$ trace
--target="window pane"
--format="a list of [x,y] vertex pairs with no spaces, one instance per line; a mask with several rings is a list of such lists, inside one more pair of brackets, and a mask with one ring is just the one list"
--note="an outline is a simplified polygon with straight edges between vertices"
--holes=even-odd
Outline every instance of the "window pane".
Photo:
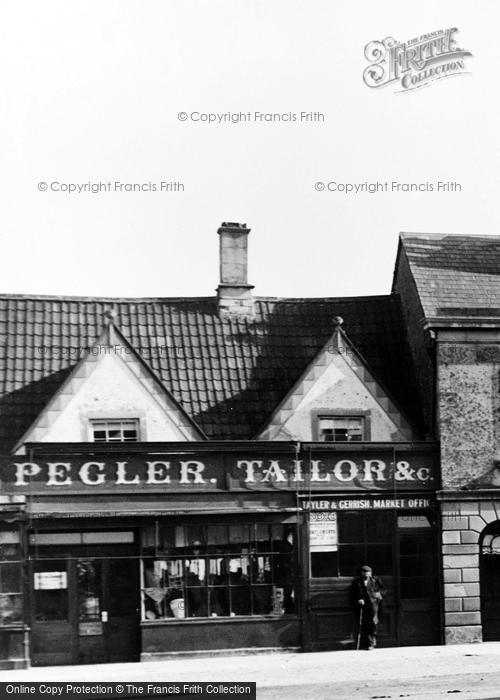
[[281,552],[277,552],[272,555],[272,565],[273,583],[280,585],[286,584],[294,579],[294,560],[293,551],[288,548],[283,548]]
[[230,612],[229,605],[229,596],[227,586],[215,586],[209,588],[208,594],[209,596],[209,616],[228,616]]
[[358,417],[338,417],[333,416],[329,417],[318,417],[318,426],[319,440],[327,442],[352,441],[359,441],[363,439],[364,418]]
[[280,551],[281,547],[281,543],[285,541],[287,532],[286,531],[286,527],[282,524],[273,524],[271,527],[272,531],[271,535],[273,543],[273,551]]
[[432,569],[432,556],[424,556],[414,555],[412,556],[402,556],[400,559],[400,573],[402,577],[421,576],[428,576]]
[[366,551],[364,545],[340,545],[338,550],[339,560],[339,576],[358,576],[360,566],[366,563]]
[[392,544],[378,544],[376,545],[368,545],[366,553],[366,562],[360,562],[360,565],[364,563],[370,565],[373,569],[374,575],[392,575]]
[[311,575],[313,578],[336,577],[338,576],[338,552],[311,552]]
[[0,593],[21,593],[21,567],[19,563],[0,563]]
[[189,526],[186,528],[187,534],[187,546],[193,549],[205,551],[206,546],[206,542],[205,529],[201,526]]
[[432,579],[425,577],[415,577],[411,578],[401,578],[401,598],[420,598],[433,596],[434,588]]
[[0,597],[0,624],[8,624],[21,622],[23,610],[22,605],[22,598],[21,594],[2,594]]
[[228,539],[227,526],[223,525],[209,525],[207,529],[207,543],[209,547],[216,550],[221,549],[223,550],[229,540]]
[[364,542],[364,532],[365,514],[359,511],[353,511],[349,512],[338,512],[339,530],[339,541],[343,543],[360,543]]
[[207,570],[206,560],[202,557],[195,557],[186,559],[185,564],[187,586],[198,586],[202,585],[206,582]]
[[232,525],[231,528],[231,536],[230,540],[233,547],[233,549],[238,549],[238,545],[246,544],[247,546],[250,541],[250,536],[249,529],[248,525]]
[[258,555],[252,558],[252,569],[251,571],[252,581],[259,584],[267,583],[271,583],[272,579],[271,555]]
[[409,555],[418,554],[419,550],[419,543],[417,538],[412,536],[408,537],[400,537],[400,555]]
[[101,621],[102,599],[102,588],[101,565],[101,561],[77,561],[77,567],[78,589],[78,599],[79,621],[84,622]]
[[392,537],[393,523],[393,517],[392,512],[389,510],[387,511],[370,514],[366,529],[368,542],[390,542]]
[[266,615],[271,613],[272,609],[272,586],[268,585],[260,585],[258,586],[254,586],[252,590],[252,596],[253,614],[260,615]]
[[251,590],[250,586],[233,586],[230,591],[231,597],[231,608],[230,615],[251,615]]
[[271,552],[271,540],[270,529],[268,524],[261,523],[257,523],[255,530],[256,543],[256,547],[257,551],[262,552]]
[[207,598],[208,594],[207,589],[201,586],[194,587],[188,587],[186,590],[187,596],[186,617],[206,617],[208,612]]
[[139,420],[110,420],[108,421],[91,421],[91,425],[93,440],[97,442],[137,442],[139,435]]
[[349,438],[349,431],[345,428],[336,428],[333,432],[334,440],[337,441],[347,441]]
[[0,561],[5,560],[14,560],[20,558],[20,548],[18,544],[8,543],[2,543],[0,546]]

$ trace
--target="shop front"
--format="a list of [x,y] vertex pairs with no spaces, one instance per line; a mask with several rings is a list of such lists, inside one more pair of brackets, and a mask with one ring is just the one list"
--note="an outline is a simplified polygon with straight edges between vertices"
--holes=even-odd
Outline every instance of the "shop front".
[[30,555],[32,658],[34,664],[104,663],[159,659],[168,655],[207,650],[239,648],[300,648],[297,591],[295,587],[298,518],[296,512],[239,513],[220,502],[218,513],[206,515],[193,503],[184,502],[185,514],[157,513],[156,517],[141,517],[122,514],[118,527],[117,519],[64,519],[58,523],[47,518],[38,518],[30,533]]
[[371,565],[375,576],[382,578],[387,590],[379,627],[379,646],[390,646],[435,644],[440,642],[439,513],[434,496],[438,483],[436,448],[430,442],[393,445],[344,445],[332,453],[331,448],[317,444],[306,447],[310,464],[324,464],[335,458],[335,478],[325,482],[321,494],[313,488],[302,491],[299,500],[307,522],[306,567],[308,574],[304,587],[305,607],[308,616],[303,643],[305,649],[315,651],[330,649],[352,649],[355,645],[355,621],[350,598],[351,583],[363,564]]
[[310,618],[308,647],[313,650],[352,648],[354,643],[353,632],[355,625],[349,594],[352,577],[358,575],[360,564],[370,564],[376,576],[382,578],[387,590],[382,611],[379,630],[379,646],[392,646],[436,644],[440,641],[438,558],[438,526],[435,507],[432,500],[416,494],[402,494],[395,498],[374,498],[352,499],[330,495],[303,503],[314,509],[309,512],[310,559],[309,600]]
[[1,466],[3,484],[13,495],[26,497],[26,588],[22,617],[30,636],[32,663],[36,665],[119,662],[162,659],[173,655],[232,650],[313,650],[353,647],[353,618],[348,599],[349,585],[361,564],[369,562],[388,586],[387,615],[381,642],[388,645],[438,642],[439,633],[435,557],[436,526],[432,498],[436,477],[433,446],[426,443],[397,445],[375,444],[339,445],[256,442],[143,445],[31,445],[27,456],[3,458]]

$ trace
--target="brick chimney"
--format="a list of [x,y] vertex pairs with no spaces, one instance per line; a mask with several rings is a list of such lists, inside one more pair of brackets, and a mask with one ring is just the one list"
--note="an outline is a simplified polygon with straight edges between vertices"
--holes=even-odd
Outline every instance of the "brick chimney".
[[251,318],[254,314],[254,309],[252,292],[253,286],[248,284],[247,277],[247,238],[250,231],[244,224],[224,222],[218,230],[220,238],[220,281],[217,292],[219,315],[231,315]]

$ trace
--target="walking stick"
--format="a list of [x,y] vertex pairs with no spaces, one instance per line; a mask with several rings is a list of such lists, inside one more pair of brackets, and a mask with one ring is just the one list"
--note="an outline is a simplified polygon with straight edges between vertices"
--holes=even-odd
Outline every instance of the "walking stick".
[[356,650],[359,650],[360,646],[361,632],[362,621],[363,611],[363,606],[360,606],[359,615],[358,632],[357,639]]

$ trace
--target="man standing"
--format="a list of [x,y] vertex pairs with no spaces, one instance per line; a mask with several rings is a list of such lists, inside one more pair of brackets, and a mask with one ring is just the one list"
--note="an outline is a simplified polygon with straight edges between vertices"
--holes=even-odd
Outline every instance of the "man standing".
[[351,598],[352,604],[356,612],[356,621],[358,626],[357,633],[357,648],[373,650],[376,644],[376,638],[377,626],[379,621],[380,607],[386,590],[382,581],[378,578],[373,577],[371,567],[367,565],[363,565],[360,570],[361,576],[354,580],[351,587]]

